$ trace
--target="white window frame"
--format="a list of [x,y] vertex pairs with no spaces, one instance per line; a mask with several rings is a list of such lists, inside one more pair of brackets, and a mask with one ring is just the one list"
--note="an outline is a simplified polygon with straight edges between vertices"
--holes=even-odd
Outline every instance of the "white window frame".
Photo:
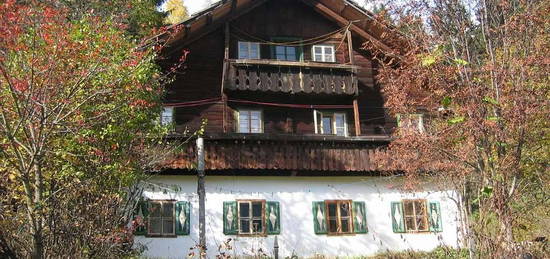
[[[312,53],[312,60],[316,62],[320,62],[333,63],[335,62],[335,49],[334,45],[313,45],[311,49]],[[332,49],[331,60],[326,60],[326,51],[327,47],[328,48]],[[315,48],[321,48],[321,60],[317,60],[316,57]]]
[[[237,127],[236,131],[237,133],[258,134],[264,133],[264,123],[263,116],[264,118],[263,111],[260,109],[237,109],[236,112],[236,122]],[[240,117],[242,112],[247,112],[249,117],[249,119],[248,132],[241,132]],[[252,132],[252,126],[251,113],[253,112],[257,112],[260,114],[259,119],[259,128],[260,132]]]
[[171,125],[174,121],[174,107],[165,106],[162,110],[160,116],[160,123],[162,126],[166,126]]
[[[267,228],[265,216],[266,200],[237,200],[237,211],[238,227],[238,231],[239,235],[265,235],[267,232]],[[240,210],[240,204],[242,204],[246,202],[249,206],[249,217],[242,217]],[[261,209],[261,215],[256,217],[253,216],[253,211],[252,204],[255,203],[261,203],[262,208]],[[242,232],[241,223],[242,220],[249,220],[249,232]],[[261,220],[262,227],[260,232],[254,230],[253,224],[254,220]]]
[[[343,137],[347,137],[348,135],[348,129],[347,116],[345,112],[326,111],[324,112],[316,110],[314,110],[314,114],[315,134],[327,135],[331,135],[340,136],[337,133],[336,116],[338,115],[342,115],[344,120],[344,133]],[[332,116],[332,124],[331,126],[332,132],[328,133],[323,132],[324,128],[322,124],[323,124],[323,119],[322,121],[323,114],[331,114]],[[318,116],[320,113],[321,117],[321,122],[318,121]]]
[[[398,127],[404,128],[405,127],[409,127],[414,130],[418,131],[419,133],[423,133],[425,132],[424,121],[424,114],[420,113],[413,113],[411,114],[397,114],[397,117]],[[417,125],[403,125],[403,120],[406,118],[404,117],[408,117],[409,123],[413,117],[417,117]]]
[[[260,44],[257,42],[238,41],[238,55],[239,59],[260,59],[261,54],[259,53],[261,52],[260,48]],[[255,45],[258,51],[257,52],[257,56],[253,57],[252,58],[252,54],[251,47],[253,45]],[[247,52],[245,53],[241,53],[241,45],[244,45],[242,44],[246,44]]]
[[[150,236],[175,236],[176,222],[175,211],[176,203],[175,201],[167,200],[150,200],[148,206],[149,210],[152,208],[152,204],[154,203],[158,203],[161,205],[160,208],[160,216],[158,217],[153,217],[151,211],[149,211],[147,233]],[[155,219],[160,220],[161,224],[161,232],[159,233],[155,233],[151,232],[152,228],[151,225],[152,219]],[[163,215],[164,207],[165,204],[171,204],[172,206],[172,216],[170,217],[166,217]],[[172,226],[172,233],[165,233],[164,230],[164,222],[167,220],[171,220]]]

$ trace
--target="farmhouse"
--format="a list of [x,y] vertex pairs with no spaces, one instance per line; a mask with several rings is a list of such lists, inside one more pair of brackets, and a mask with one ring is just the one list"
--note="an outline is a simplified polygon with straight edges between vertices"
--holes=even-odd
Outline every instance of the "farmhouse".
[[[185,69],[181,69],[168,90],[161,121],[174,127],[174,138],[186,138],[185,132],[199,130],[203,120],[207,120],[203,137],[206,245],[209,259],[222,251],[232,255],[255,255],[264,253],[273,256],[276,239],[280,257],[345,256],[371,255],[388,250],[431,250],[440,245],[458,246],[460,224],[455,191],[443,189],[427,180],[414,192],[402,191],[403,179],[398,174],[381,170],[372,159],[375,151],[391,142],[390,134],[399,126],[409,127],[420,134],[424,131],[422,114],[401,116],[400,122],[387,114],[380,88],[375,78],[378,64],[372,53],[362,48],[363,42],[368,42],[383,52],[390,53],[394,47],[382,40],[385,27],[375,22],[369,12],[346,0],[227,0],[218,2],[184,22],[181,30],[165,50],[166,64],[179,57],[184,50],[189,50]],[[145,254],[150,257],[183,258],[199,243],[199,202],[197,174],[197,146],[190,145],[146,185],[136,215],[145,219],[145,224],[135,232],[136,242],[147,247]],[[230,239],[231,249],[222,245]]]

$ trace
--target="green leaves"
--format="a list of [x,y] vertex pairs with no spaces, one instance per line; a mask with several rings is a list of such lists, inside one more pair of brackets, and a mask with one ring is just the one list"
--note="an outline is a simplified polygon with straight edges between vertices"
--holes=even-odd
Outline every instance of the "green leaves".
[[448,123],[451,124],[456,124],[461,123],[465,121],[465,117],[463,116],[459,116],[448,120]]
[[451,104],[452,102],[452,98],[448,96],[447,96],[443,98],[441,102],[441,104],[444,108],[448,108]]
[[483,102],[494,105],[499,105],[498,101],[491,97],[487,96],[486,95],[483,99],[482,98]]
[[453,60],[456,64],[465,66],[469,64],[467,61],[459,58],[457,58]]

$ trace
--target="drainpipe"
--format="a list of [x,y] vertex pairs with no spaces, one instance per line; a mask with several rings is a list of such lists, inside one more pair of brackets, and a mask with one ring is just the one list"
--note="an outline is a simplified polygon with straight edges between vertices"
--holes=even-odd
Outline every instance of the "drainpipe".
[[205,166],[204,143],[204,139],[201,137],[199,137],[196,142],[197,148],[197,166],[198,180],[197,191],[199,198],[199,236],[200,254],[200,258],[206,258],[206,248],[205,225],[205,183]]

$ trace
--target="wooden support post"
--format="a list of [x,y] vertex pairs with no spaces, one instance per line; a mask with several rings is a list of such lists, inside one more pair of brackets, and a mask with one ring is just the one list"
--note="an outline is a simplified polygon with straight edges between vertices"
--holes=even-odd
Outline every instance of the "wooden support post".
[[353,102],[354,115],[355,129],[356,136],[360,136],[361,134],[360,120],[359,113],[358,103],[357,99],[354,99]]
[[[357,98],[359,94],[358,84],[355,84],[355,88],[356,95],[353,101],[353,102],[355,129],[356,136],[360,136],[361,134],[360,117],[358,103],[358,98]],[[353,47],[352,35],[351,31],[347,31],[347,40],[349,57],[351,65],[355,66],[355,61]],[[352,82],[356,82],[355,75],[357,73],[357,69],[353,67],[352,72]]]
[[228,108],[227,103],[227,96],[224,90],[227,78],[227,74],[229,69],[229,56],[230,34],[230,26],[228,22],[226,22],[225,25],[224,35],[225,43],[223,66],[221,85],[221,94],[223,106],[222,122],[223,132],[226,133],[228,129],[227,124],[227,112]]
[[197,191],[199,198],[199,236],[200,254],[200,258],[206,258],[206,247],[205,224],[205,170],[204,140],[202,137],[199,137],[196,142],[197,148],[197,168],[198,178]]

